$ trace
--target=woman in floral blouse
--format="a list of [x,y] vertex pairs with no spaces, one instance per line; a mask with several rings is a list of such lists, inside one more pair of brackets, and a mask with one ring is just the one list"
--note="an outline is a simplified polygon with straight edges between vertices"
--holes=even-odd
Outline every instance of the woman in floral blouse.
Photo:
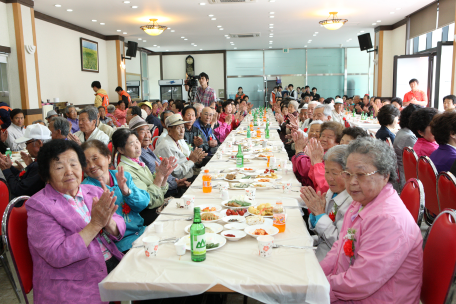
[[92,185],[113,191],[116,198],[116,205],[118,205],[117,214],[124,218],[126,225],[126,231],[122,240],[115,243],[119,250],[125,253],[131,248],[133,242],[142,235],[145,229],[144,220],[139,213],[147,208],[151,196],[144,190],[137,188],[128,172],[124,172],[123,167],[119,167],[118,171],[108,169],[111,162],[111,157],[110,152],[106,145],[98,140],[91,140],[83,143],[81,147],[84,151],[86,159],[87,165],[84,169],[87,176],[82,183]]

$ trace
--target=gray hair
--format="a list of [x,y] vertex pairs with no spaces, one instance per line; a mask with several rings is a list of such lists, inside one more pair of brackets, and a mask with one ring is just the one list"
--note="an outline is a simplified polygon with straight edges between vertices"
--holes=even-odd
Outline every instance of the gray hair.
[[336,145],[328,150],[325,154],[323,158],[324,161],[330,161],[334,162],[338,164],[343,168],[345,167],[345,156],[347,148],[347,145]]
[[319,105],[321,104],[317,101],[313,100],[309,102],[308,105]]
[[73,105],[68,105],[65,109],[65,114],[68,114],[69,113],[69,109],[71,108],[75,108],[75,106]]
[[294,110],[298,110],[299,106],[299,103],[295,100],[291,100],[289,103],[289,105],[291,105],[296,109]]
[[310,126],[314,125],[315,124],[321,124],[319,125],[323,124],[323,121],[319,120],[314,120],[309,124],[309,128],[310,130]]
[[98,110],[93,106],[88,106],[84,108],[79,114],[80,115],[84,113],[87,113],[90,121],[96,121],[98,118]]
[[41,123],[45,124],[43,120],[39,119],[40,120],[36,120],[31,123],[33,124]]
[[351,142],[347,147],[347,150],[344,159],[345,164],[350,154],[357,153],[369,156],[372,160],[372,164],[377,168],[377,172],[385,176],[386,177],[389,173],[389,178],[388,182],[392,183],[396,181],[397,177],[397,158],[394,150],[386,142],[370,137],[359,137]]
[[60,130],[62,135],[67,137],[70,131],[70,123],[65,119],[61,117],[53,117],[50,122],[54,122],[54,129],[56,130]]
[[200,103],[195,103],[194,102],[193,107],[196,109],[200,107],[204,108],[204,105]]
[[314,110],[314,111],[320,108],[324,108],[323,113],[327,118],[327,116],[331,116],[333,115],[332,112],[332,107],[330,105],[326,104],[319,104],[321,105],[317,105],[315,109]]
[[116,108],[114,105],[108,105],[107,109],[108,113],[114,113]]

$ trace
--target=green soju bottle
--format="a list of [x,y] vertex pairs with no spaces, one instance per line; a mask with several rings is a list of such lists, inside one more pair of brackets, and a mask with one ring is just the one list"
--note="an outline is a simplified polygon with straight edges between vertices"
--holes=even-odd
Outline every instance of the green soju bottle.
[[352,116],[355,117],[356,113],[355,115],[355,110],[353,110],[353,112]]
[[265,139],[269,139],[270,135],[269,137],[269,127],[268,123],[267,123],[265,131]]
[[239,143],[238,148],[238,152],[236,156],[236,167],[241,168],[245,167],[244,166],[244,159],[242,149],[242,147]]
[[251,138],[251,133],[249,125],[247,128],[247,138]]
[[256,115],[254,118],[254,126],[258,126],[258,120]]
[[194,207],[194,219],[193,223],[190,228],[191,253],[191,257],[192,261],[199,262],[206,260],[206,245],[205,226],[201,223],[200,207]]

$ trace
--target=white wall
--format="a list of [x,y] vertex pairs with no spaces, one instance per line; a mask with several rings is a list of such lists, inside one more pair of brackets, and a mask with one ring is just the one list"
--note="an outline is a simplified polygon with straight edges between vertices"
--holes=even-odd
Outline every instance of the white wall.
[[391,31],[384,31],[383,36],[383,55],[382,78],[382,91],[380,95],[386,97],[392,97],[393,91],[394,56],[399,55],[405,55],[406,31],[406,24]]
[[160,95],[158,82],[160,79],[160,57],[159,55],[155,55],[153,56],[148,56],[148,65],[149,81],[150,99],[160,99]]
[[7,7],[7,3],[0,2],[0,46],[4,46],[11,47],[10,43],[8,31]]
[[[217,98],[219,98],[218,89],[224,89],[224,68],[223,53],[217,53],[215,54],[196,54],[192,55],[195,63],[195,73],[198,74],[204,71],[209,77],[209,86],[213,88],[215,91]],[[163,67],[163,79],[185,79],[185,60],[188,55],[162,55]]]
[[[25,51],[26,72],[27,76],[27,82],[29,102],[29,109],[34,109],[39,108],[39,104],[42,102],[38,100],[38,94],[36,72],[35,58],[35,54],[30,54]],[[34,46],[33,33],[31,14],[31,8],[21,5],[22,23],[23,28],[24,46],[30,45]]]
[[[41,95],[43,100],[50,99],[57,97],[62,101],[67,101],[74,104],[89,104],[94,102],[95,97],[91,85],[92,81],[99,80],[103,88],[107,91],[110,99],[117,100],[115,89],[108,81],[107,41],[40,20],[36,19],[36,33],[37,39],[40,75]],[[98,42],[99,62],[99,73],[87,72],[81,71],[80,37]],[[115,74],[117,78],[117,72]]]
[[[126,64],[125,62],[127,77],[126,75],[127,81],[132,80],[140,80],[141,70],[140,58],[141,54],[138,50],[135,57],[132,57],[131,60],[125,60]],[[128,47],[127,49],[126,47],[126,53],[127,51]],[[135,74],[136,75],[131,75],[131,74]]]

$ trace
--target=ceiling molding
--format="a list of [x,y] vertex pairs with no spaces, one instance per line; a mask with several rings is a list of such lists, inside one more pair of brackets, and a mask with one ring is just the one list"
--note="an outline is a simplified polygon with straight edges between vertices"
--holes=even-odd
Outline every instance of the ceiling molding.
[[191,51],[173,52],[151,52],[149,49],[149,56],[158,55],[188,55],[203,54],[207,54],[226,53],[226,50],[221,50],[203,51]]
[[407,22],[408,18],[405,18],[392,25],[385,25],[379,26],[374,29],[375,33],[376,33],[380,31],[388,31],[393,30],[402,26],[403,25],[407,24]]
[[76,25],[62,20],[42,13],[35,11],[35,18],[44,21],[72,30],[88,35],[101,39],[109,41],[110,40],[118,40],[123,41],[126,39],[122,36],[116,35],[107,36],[96,32]]
[[142,47],[138,47],[137,49],[138,51],[147,53],[149,55],[155,54],[154,52]]
[[0,53],[5,53],[9,54],[11,53],[11,49],[10,47],[2,46],[0,44]]
[[7,3],[18,3],[25,6],[32,8],[34,7],[34,1],[30,0],[0,0],[0,2]]

